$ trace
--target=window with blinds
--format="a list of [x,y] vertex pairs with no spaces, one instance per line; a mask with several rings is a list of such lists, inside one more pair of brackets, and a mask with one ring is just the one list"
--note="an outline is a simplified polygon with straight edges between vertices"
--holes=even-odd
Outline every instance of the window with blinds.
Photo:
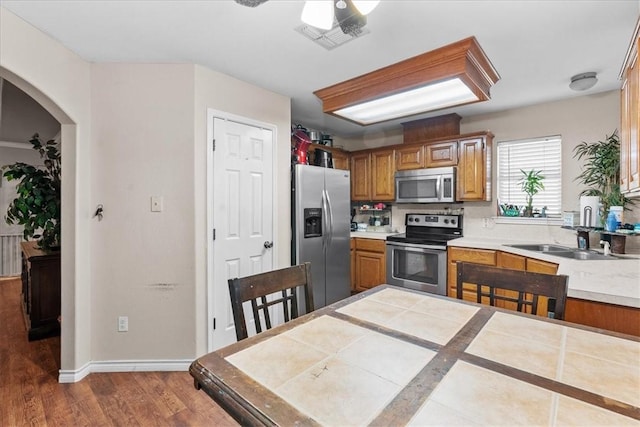
[[533,196],[533,208],[539,212],[546,206],[546,215],[553,217],[560,217],[561,211],[561,185],[562,181],[561,170],[561,136],[552,136],[542,138],[497,142],[497,184],[498,200],[500,204],[509,204],[521,206],[526,205],[527,195],[521,189],[520,181],[524,176],[521,171],[542,170],[542,175],[546,178],[542,181],[545,189]]

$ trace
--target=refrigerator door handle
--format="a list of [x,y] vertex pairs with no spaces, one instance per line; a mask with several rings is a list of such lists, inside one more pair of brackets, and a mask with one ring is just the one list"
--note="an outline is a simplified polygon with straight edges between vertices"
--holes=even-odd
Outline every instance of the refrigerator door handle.
[[331,201],[329,194],[325,189],[328,210],[328,214],[329,234],[327,244],[327,249],[331,249],[330,248],[333,238],[333,213]]
[[329,231],[328,212],[329,211],[327,203],[327,194],[325,188],[322,191],[322,225],[323,229],[322,236],[322,242],[323,252],[327,253],[326,252],[327,246],[327,236]]

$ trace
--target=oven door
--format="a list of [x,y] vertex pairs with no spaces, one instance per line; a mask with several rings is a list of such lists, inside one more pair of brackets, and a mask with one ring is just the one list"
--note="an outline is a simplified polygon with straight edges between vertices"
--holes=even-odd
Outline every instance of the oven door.
[[441,295],[447,295],[446,270],[446,263],[447,253],[445,249],[430,249],[420,245],[386,241],[386,259],[387,283],[408,288]]

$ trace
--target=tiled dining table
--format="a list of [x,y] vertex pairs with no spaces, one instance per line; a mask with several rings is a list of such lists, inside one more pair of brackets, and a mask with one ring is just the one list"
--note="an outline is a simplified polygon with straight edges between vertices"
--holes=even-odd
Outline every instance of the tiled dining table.
[[386,285],[382,285],[247,339],[201,357],[191,363],[190,372],[198,385],[242,425],[400,426],[407,425],[640,425],[640,339],[555,320],[542,318]]

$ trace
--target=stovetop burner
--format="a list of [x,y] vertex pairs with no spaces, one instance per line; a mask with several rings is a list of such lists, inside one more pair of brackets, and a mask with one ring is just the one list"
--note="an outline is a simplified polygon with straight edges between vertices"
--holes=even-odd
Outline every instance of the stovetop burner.
[[446,248],[447,242],[450,240],[462,237],[462,227],[463,215],[431,214],[407,214],[405,219],[406,233],[388,236],[386,240],[410,244],[436,246]]

